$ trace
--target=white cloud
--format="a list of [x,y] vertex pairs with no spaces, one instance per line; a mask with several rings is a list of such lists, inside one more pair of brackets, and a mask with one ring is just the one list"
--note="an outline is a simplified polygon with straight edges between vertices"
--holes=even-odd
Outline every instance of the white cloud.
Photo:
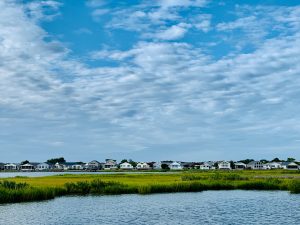
[[209,2],[206,0],[158,0],[158,4],[163,8],[178,7],[203,7]]
[[95,8],[100,7],[106,4],[105,0],[87,0],[86,4],[88,7]]
[[[300,66],[298,62],[300,55],[300,30],[294,25],[289,35],[273,37],[263,41],[252,53],[245,54],[241,53],[216,60],[191,44],[177,42],[151,41],[146,42],[140,41],[127,51],[111,50],[100,51],[93,54],[93,60],[114,60],[117,66],[90,67],[69,57],[69,51],[59,42],[46,42],[47,32],[40,27],[36,18],[29,18],[20,4],[0,1],[0,19],[0,117],[2,130],[10,129],[16,136],[21,135],[25,144],[28,136],[37,135],[41,141],[51,133],[51,140],[62,142],[64,146],[76,147],[76,140],[81,140],[80,148],[91,144],[94,151],[98,153],[98,147],[104,145],[113,152],[122,147],[127,151],[162,145],[174,145],[182,147],[188,143],[192,143],[196,146],[201,144],[205,149],[228,147],[235,143],[239,144],[239,140],[229,140],[229,137],[249,138],[250,142],[259,138],[269,138],[280,132],[280,138],[286,143],[292,133],[299,134],[300,126],[298,113],[300,82]],[[173,40],[180,37],[181,32],[170,32],[169,36],[173,36]],[[291,18],[285,18],[295,24],[295,13],[290,13]],[[12,125],[25,128],[26,131],[11,129]],[[141,12],[134,16],[144,18],[145,14]],[[236,26],[222,24],[223,28]],[[175,27],[186,27],[179,23]],[[250,143],[244,141],[245,146]],[[213,140],[219,140],[219,144]]]
[[[153,37],[157,39],[164,40],[175,40],[185,37],[183,36],[187,33],[188,29],[190,26],[189,24],[181,23],[177,25],[174,25],[164,30],[158,32],[152,36]],[[149,34],[147,35],[149,36]],[[151,38],[151,34],[150,36]]]

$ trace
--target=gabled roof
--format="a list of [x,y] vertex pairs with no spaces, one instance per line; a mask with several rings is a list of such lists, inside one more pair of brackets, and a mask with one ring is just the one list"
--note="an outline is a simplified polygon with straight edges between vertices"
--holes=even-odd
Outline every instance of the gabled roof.
[[287,166],[292,164],[293,165],[297,165],[298,167],[298,164],[294,162],[282,162],[282,165]]
[[92,163],[96,163],[100,164],[100,162],[96,160],[93,160],[88,163],[88,164]]
[[259,161],[252,161],[247,164],[248,165],[253,165],[257,163],[262,163]]

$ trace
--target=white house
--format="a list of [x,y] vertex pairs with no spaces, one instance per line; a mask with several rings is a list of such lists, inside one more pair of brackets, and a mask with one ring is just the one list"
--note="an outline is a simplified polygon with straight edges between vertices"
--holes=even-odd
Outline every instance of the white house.
[[136,167],[136,168],[140,170],[144,170],[151,169],[150,165],[144,162],[139,162]]
[[29,171],[34,171],[35,170],[37,165],[39,164],[37,163],[27,163],[25,164],[24,164],[20,166],[20,170],[24,172]]
[[251,169],[256,170],[264,169],[263,166],[262,162],[258,161],[252,161],[247,164],[247,168]]
[[200,165],[199,169],[202,170],[206,170],[215,169],[214,164],[213,162],[204,162],[204,163]]
[[273,162],[269,163],[263,164],[263,168],[266,169],[282,169],[282,164],[279,162]]
[[106,159],[106,161],[104,165],[104,169],[106,170],[110,170],[117,169],[117,164],[116,160],[110,159]]
[[77,170],[83,170],[84,168],[84,164],[82,163],[70,163],[70,165],[67,165],[68,169]]
[[221,170],[231,170],[230,162],[226,161],[222,161],[218,163],[218,168]]
[[120,164],[120,169],[129,170],[135,169],[134,168],[130,163],[126,162]]
[[234,163],[234,165],[236,170],[241,170],[246,169],[246,164],[242,162],[238,162]]
[[55,162],[54,169],[61,170],[67,170],[67,168],[64,163],[61,163],[57,162],[56,164]]
[[51,169],[51,166],[47,163],[41,163],[36,166],[36,170],[40,171],[47,170]]
[[153,169],[158,170],[162,169],[161,164],[161,162],[155,162],[153,165]]
[[4,170],[18,170],[19,169],[19,165],[14,163],[9,163],[4,165]]
[[170,170],[182,170],[183,169],[182,165],[178,162],[174,162],[169,165]]
[[298,170],[299,169],[299,165],[294,162],[284,162],[283,161],[282,166],[283,169],[294,170]]

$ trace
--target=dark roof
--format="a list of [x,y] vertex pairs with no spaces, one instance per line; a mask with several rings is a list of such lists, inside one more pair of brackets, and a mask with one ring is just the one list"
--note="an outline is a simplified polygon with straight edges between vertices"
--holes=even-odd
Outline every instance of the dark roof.
[[262,163],[259,161],[252,161],[247,164],[248,165],[253,165],[257,163]]

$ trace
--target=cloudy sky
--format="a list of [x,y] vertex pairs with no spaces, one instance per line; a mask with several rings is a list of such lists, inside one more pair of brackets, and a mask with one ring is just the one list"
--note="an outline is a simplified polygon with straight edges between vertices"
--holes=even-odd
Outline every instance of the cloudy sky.
[[25,160],[41,161],[58,156],[63,156],[70,161],[112,158],[131,158],[138,161],[167,159],[192,161],[253,158],[257,159],[278,157],[285,158],[291,156],[300,159],[300,4],[292,0],[249,0],[221,1],[199,0],[134,0],[128,1],[98,0],[57,0],[32,1],[28,0],[0,0],[0,162]]

